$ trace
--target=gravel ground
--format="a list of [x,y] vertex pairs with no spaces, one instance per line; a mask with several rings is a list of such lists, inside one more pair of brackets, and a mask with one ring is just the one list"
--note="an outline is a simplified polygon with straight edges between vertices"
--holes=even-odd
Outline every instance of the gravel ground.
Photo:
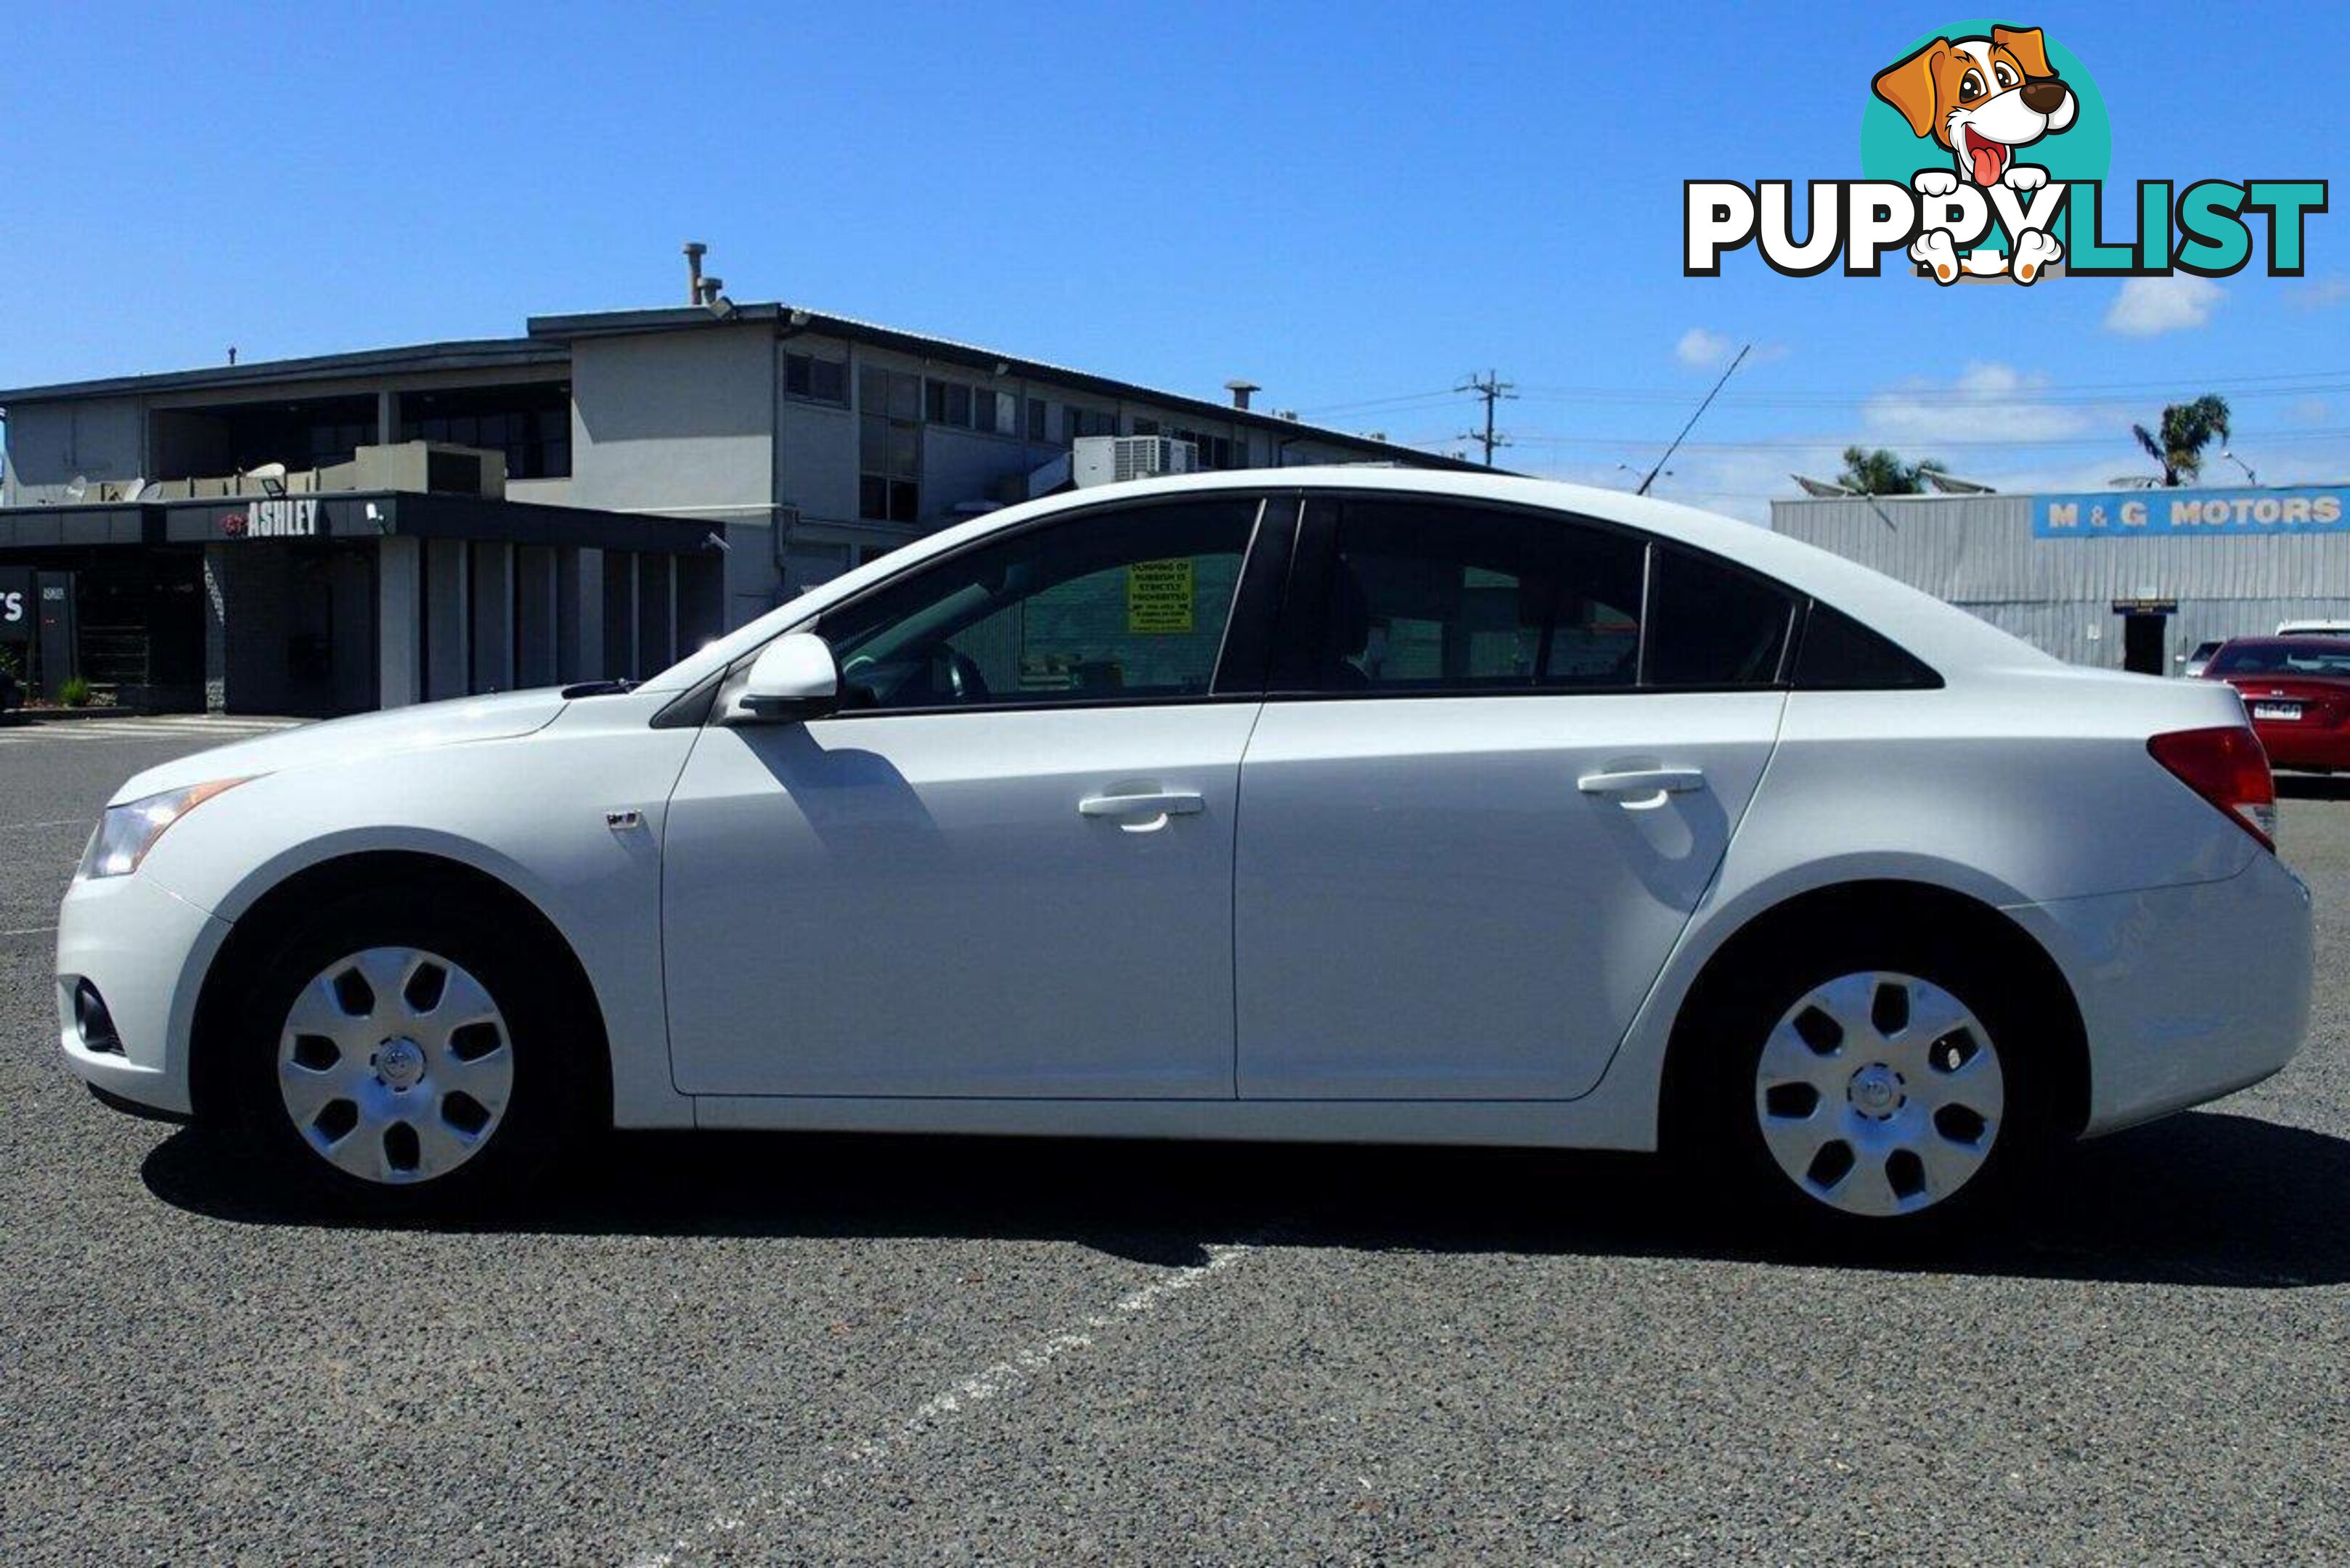
[[1871,1268],[1762,1248],[1659,1195],[1648,1162],[1615,1157],[788,1137],[622,1138],[565,1190],[481,1226],[429,1232],[334,1224],[266,1187],[216,1141],[104,1111],[53,1060],[48,923],[96,806],[126,773],[191,747],[62,736],[0,747],[0,1559],[990,1560],[1457,1557],[2051,1560],[2339,1558],[2350,1552],[2350,1074],[2342,1053],[2350,899],[2350,792],[2305,789],[2285,805],[2285,851],[2319,895],[2322,988],[2312,1045],[2282,1076],[2219,1106],[2090,1146],[2066,1170],[2061,1201],[1925,1268]]

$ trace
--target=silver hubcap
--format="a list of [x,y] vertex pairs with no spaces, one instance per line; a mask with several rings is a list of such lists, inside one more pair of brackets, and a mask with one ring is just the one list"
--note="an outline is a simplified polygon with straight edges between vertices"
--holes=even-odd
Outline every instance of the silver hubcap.
[[1845,975],[1818,987],[1791,1008],[1772,1032],[1758,1064],[1753,1105],[1764,1142],[1782,1171],[1814,1199],[1844,1212],[1878,1218],[1923,1210],[1951,1196],[1980,1170],[1994,1146],[2004,1108],[2003,1079],[1993,1042],[1957,997],[1929,981],[1891,971]]
[[467,971],[437,954],[404,947],[368,949],[328,966],[306,985],[288,1012],[278,1053],[278,1079],[285,1109],[310,1147],[337,1167],[369,1182],[407,1185],[445,1175],[474,1156],[494,1134],[513,1093],[514,1060],[505,1022],[485,988]]

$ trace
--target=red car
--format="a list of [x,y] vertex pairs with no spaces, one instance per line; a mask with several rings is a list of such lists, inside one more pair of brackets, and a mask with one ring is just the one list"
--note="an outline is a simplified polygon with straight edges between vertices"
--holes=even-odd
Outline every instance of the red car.
[[2227,681],[2238,690],[2273,766],[2323,772],[2350,768],[2350,638],[2241,638],[2226,642],[2212,658],[2202,678]]

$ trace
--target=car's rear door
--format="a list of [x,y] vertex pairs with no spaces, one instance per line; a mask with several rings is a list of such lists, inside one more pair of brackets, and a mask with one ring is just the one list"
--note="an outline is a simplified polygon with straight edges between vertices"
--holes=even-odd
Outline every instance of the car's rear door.
[[1794,596],[1717,561],[1548,511],[1478,506],[1386,493],[1309,499],[1268,695],[1242,767],[1235,898],[1240,1089],[1243,1098],[1565,1099],[1595,1084],[1715,872],[1776,740]]

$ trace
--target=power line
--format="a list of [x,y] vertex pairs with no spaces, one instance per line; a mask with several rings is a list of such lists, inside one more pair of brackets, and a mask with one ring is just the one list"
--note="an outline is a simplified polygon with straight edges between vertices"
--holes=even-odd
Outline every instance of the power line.
[[[1825,435],[1816,437],[1686,442],[1685,450],[1762,452],[1829,448],[1866,441],[1894,442],[1921,448],[2060,448],[2128,444],[2126,431],[2056,438],[1981,438],[1943,439],[1922,434]],[[1513,437],[1514,444],[1542,447],[1586,447],[1611,451],[1653,449],[1652,438],[1596,436],[1528,432]],[[2293,431],[2259,432],[2260,445],[2332,440],[2350,436],[2350,426],[2327,426]],[[1453,438],[1434,435],[1399,442],[1407,445],[1430,445]],[[2251,438],[2238,438],[2249,445]]]
[[1496,371],[1489,369],[1482,379],[1472,374],[1455,387],[1454,391],[1473,391],[1482,398],[1483,404],[1483,423],[1482,435],[1473,431],[1453,438],[1481,442],[1483,450],[1483,465],[1490,469],[1493,466],[1493,455],[1497,447],[1510,444],[1510,437],[1495,433],[1495,411],[1497,402],[1504,399],[1514,400],[1516,396],[1513,384],[1501,381]]
[[[1896,386],[1856,394],[1781,392],[1748,392],[1725,395],[1722,405],[1756,408],[1851,408],[1889,398],[1930,397],[1940,403],[1972,408],[2108,402],[2132,395],[2176,396],[2184,385],[2250,398],[2313,396],[2350,392],[2350,369],[2219,377],[2177,377],[2149,381],[2034,385],[1998,392],[1949,386]],[[1602,387],[1565,384],[1511,383],[1511,389],[1531,402],[1682,403],[1687,389],[1662,387]],[[1435,402],[1474,388],[1471,381],[1455,387],[1318,406],[1300,411],[1318,415]]]

